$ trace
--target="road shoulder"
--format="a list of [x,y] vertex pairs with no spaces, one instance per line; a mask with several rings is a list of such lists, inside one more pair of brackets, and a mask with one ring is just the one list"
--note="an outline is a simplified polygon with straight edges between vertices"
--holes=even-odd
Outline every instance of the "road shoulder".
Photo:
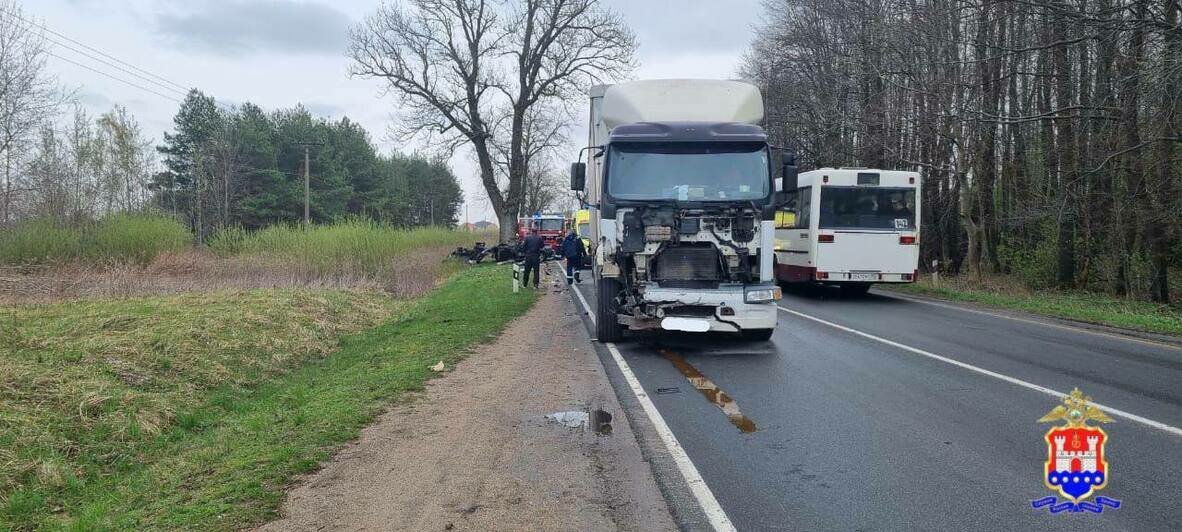
[[1146,342],[1173,349],[1182,349],[1182,337],[1168,334],[1151,332],[1082,320],[1049,315],[969,301],[965,301],[943,298],[929,294],[919,294],[886,288],[882,288],[877,294],[884,296],[968,312],[1064,329],[1075,329],[1084,332],[1134,341]]
[[[512,324],[497,341],[478,350],[446,376],[431,382],[418,400],[390,409],[319,471],[298,483],[282,506],[283,518],[264,526],[262,530],[373,529],[457,530],[580,529],[668,530],[676,527],[579,318],[581,314],[557,291],[544,295],[527,315]],[[611,435],[597,435],[594,431],[562,426],[545,418],[553,412],[601,409],[614,415]]]

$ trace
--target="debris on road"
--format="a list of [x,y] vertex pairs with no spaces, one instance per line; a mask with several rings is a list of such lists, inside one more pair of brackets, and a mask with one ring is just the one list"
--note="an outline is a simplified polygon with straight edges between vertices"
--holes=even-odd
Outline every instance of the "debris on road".
[[430,369],[435,372],[441,372],[445,370],[446,368],[445,364],[442,360],[435,365],[431,366]]

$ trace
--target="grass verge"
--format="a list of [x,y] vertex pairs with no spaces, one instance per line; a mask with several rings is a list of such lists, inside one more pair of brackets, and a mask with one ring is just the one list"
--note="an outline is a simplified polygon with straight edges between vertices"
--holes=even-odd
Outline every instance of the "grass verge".
[[20,266],[51,264],[79,260],[97,264],[127,263],[144,266],[160,254],[184,249],[192,246],[192,235],[186,227],[170,217],[147,214],[116,214],[80,228],[59,226],[48,220],[34,220],[0,231],[0,264]]
[[[164,368],[148,383],[119,376],[119,370],[85,355],[65,338],[60,346],[48,346],[22,335],[0,357],[21,359],[39,372],[0,386],[0,433],[10,441],[0,441],[0,449],[19,449],[12,457],[0,456],[0,466],[6,462],[30,464],[0,487],[0,529],[238,529],[273,517],[292,476],[312,470],[344,442],[351,439],[394,398],[421,388],[433,374],[428,367],[442,359],[450,365],[461,359],[472,345],[493,339],[509,321],[528,310],[533,296],[511,292],[504,267],[483,267],[463,271],[429,295],[398,310],[395,317],[374,328],[342,338],[330,355],[294,357],[270,370],[250,364],[193,361],[209,373],[236,376],[217,386],[201,385],[173,402],[155,390],[157,386],[169,387],[167,379],[188,380],[185,372]],[[93,405],[84,399],[74,412],[59,409],[46,419],[34,407],[42,400],[35,389],[42,379],[53,379],[56,366],[43,362],[51,352],[73,359],[83,373],[114,374],[117,381],[81,393],[110,397]],[[132,389],[132,403],[160,400],[170,422],[151,435],[133,413],[124,413],[120,420],[101,425],[89,420],[89,413],[120,409],[127,403],[122,385]],[[246,334],[231,325],[205,328],[197,342],[214,361],[218,359],[217,339],[241,334],[269,341],[283,341],[278,334]],[[43,436],[46,446],[35,449],[12,440],[37,431],[44,422],[55,426],[57,431]],[[289,349],[266,349],[256,358],[266,360],[289,353]],[[91,307],[83,316],[104,315],[102,309]],[[28,396],[12,396],[12,390],[29,389]],[[90,334],[77,331],[73,338],[82,342]],[[139,329],[117,320],[128,332]],[[62,333],[71,334],[63,315]],[[92,447],[78,442],[104,440]],[[18,315],[27,311],[19,308],[7,312]]]
[[296,225],[276,225],[252,232],[231,228],[220,231],[210,239],[209,248],[223,256],[257,255],[274,257],[299,264],[311,270],[326,272],[349,266],[355,267],[369,274],[381,275],[389,271],[397,259],[423,248],[442,246],[447,247],[470,246],[475,242],[494,235],[468,233],[442,228],[402,229],[363,219],[353,219],[307,229]]
[[1182,335],[1182,312],[1169,306],[1142,301],[1138,301],[1085,292],[1036,291],[1010,291],[982,286],[954,278],[950,280],[942,279],[940,286],[934,286],[929,278],[911,285],[892,285],[891,290],[955,301],[971,302],[999,308],[1019,310],[1041,315],[1159,334]]

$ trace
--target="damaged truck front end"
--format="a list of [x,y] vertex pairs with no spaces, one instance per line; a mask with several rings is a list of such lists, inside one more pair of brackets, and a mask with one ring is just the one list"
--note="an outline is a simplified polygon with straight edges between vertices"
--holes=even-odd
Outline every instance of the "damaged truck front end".
[[[617,341],[625,330],[661,330],[732,333],[754,340],[769,339],[778,321],[775,303],[781,295],[774,279],[774,244],[775,180],[771,170],[772,153],[762,129],[749,123],[632,123],[613,128],[606,144],[593,149],[598,169],[597,202],[591,206],[595,221],[595,275],[598,296],[597,327],[601,341]],[[586,168],[576,163],[573,185],[583,185]]]

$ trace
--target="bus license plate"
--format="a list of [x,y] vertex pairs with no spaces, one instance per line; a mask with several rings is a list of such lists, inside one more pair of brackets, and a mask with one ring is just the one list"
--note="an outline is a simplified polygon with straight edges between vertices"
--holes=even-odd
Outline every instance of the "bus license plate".
[[853,281],[874,281],[878,280],[878,275],[871,273],[852,273],[849,278]]

